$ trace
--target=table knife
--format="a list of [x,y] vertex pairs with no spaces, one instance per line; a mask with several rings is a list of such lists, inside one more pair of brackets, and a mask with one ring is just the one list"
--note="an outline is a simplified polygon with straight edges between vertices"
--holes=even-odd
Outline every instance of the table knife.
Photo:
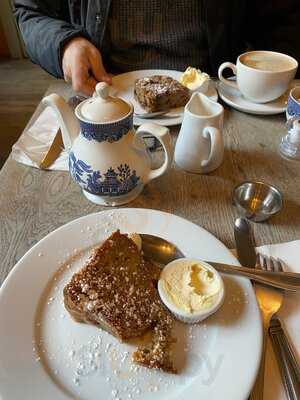
[[[244,218],[236,218],[234,226],[234,234],[238,259],[241,265],[245,267],[255,268],[256,262],[256,254],[254,244],[253,245],[254,240],[249,222]],[[259,369],[254,386],[249,397],[249,400],[263,400],[264,374],[265,360],[266,341],[267,340],[263,339],[263,347],[261,360]]]
[[236,244],[237,256],[239,261],[242,266],[252,267],[254,268],[256,264],[256,254],[254,244],[254,239],[251,233],[249,222],[244,218],[236,218],[234,226],[234,235]]
[[46,154],[38,166],[42,169],[46,169],[51,165],[53,164],[56,159],[57,159],[64,147],[62,138],[62,134],[60,129],[58,129],[53,141]]
[[[54,137],[54,139],[45,156],[41,162],[40,161],[39,167],[42,169],[46,169],[51,165],[53,164],[56,159],[57,159],[64,147],[61,129],[60,131],[60,127]],[[77,95],[72,97],[68,100],[69,107],[70,106],[74,111],[76,107],[76,106],[86,99],[86,97],[85,97]]]

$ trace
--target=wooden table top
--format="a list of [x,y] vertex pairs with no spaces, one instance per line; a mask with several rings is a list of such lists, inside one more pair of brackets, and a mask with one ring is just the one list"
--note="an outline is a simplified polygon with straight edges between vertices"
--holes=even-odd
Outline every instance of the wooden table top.
[[[274,184],[282,191],[284,198],[284,206],[281,212],[266,222],[253,225],[257,245],[300,239],[300,163],[283,159],[278,155],[278,145],[282,135],[286,132],[284,115],[274,116],[257,116],[245,114],[226,107],[224,132],[225,150],[224,162],[217,170],[207,175],[201,175],[184,172],[174,165],[165,175],[149,183],[139,197],[124,207],[152,208],[176,214],[197,224],[208,230],[230,248],[234,248],[233,223],[238,214],[231,200],[232,189],[240,182],[246,180],[260,180]],[[0,172],[0,256],[1,260],[0,275],[1,284],[10,270],[28,249],[50,232],[62,225],[81,216],[105,209],[90,202],[83,196],[80,189],[71,179],[68,172],[44,171],[19,164],[10,157]],[[55,92],[67,98],[71,92],[65,83],[57,82],[49,88],[48,93]],[[178,127],[171,129],[175,141]]]

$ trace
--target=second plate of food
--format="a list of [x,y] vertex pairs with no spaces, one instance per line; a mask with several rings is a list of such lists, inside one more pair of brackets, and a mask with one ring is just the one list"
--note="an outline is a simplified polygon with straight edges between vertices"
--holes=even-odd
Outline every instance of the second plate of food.
[[[91,324],[75,322],[65,306],[64,288],[90,257],[94,248],[105,241],[117,229],[124,233],[139,232],[159,236],[172,242],[186,255],[192,258],[233,263],[238,263],[228,249],[206,230],[182,218],[155,210],[123,208],[87,215],[63,226],[48,235],[27,252],[12,270],[0,290],[0,398],[7,400],[66,400],[70,399],[91,400],[175,400],[222,399],[239,400],[247,398],[254,383],[260,360],[262,337],[260,315],[251,283],[246,278],[222,275],[225,288],[225,298],[222,307],[205,321],[190,325],[175,320],[171,336],[176,339],[170,359],[177,370],[177,374],[169,373],[140,366],[131,361],[138,345],[142,345],[147,338],[141,337],[136,341],[121,342],[113,335]],[[114,304],[123,305],[123,297],[116,296],[119,292],[114,292]],[[80,284],[83,292],[78,294],[80,300],[88,287]],[[103,310],[112,305],[110,301],[104,301]],[[87,309],[96,305],[93,300],[87,304]],[[128,322],[123,311],[121,318]],[[108,280],[105,285],[111,284]]]
[[[134,98],[134,82],[138,79],[155,75],[165,75],[170,77],[179,81],[183,72],[174,70],[152,69],[144,70],[133,71],[115,76],[113,79],[113,95],[123,98],[123,99],[132,103],[136,113],[142,113],[145,111]],[[183,118],[183,106],[172,110],[171,112],[164,116],[153,118],[151,120],[137,117],[134,117],[134,124],[139,126],[146,122],[150,122],[151,121],[166,126],[172,126],[180,124]],[[205,93],[211,100],[216,101],[218,100],[218,95],[214,83],[212,80],[206,93]]]

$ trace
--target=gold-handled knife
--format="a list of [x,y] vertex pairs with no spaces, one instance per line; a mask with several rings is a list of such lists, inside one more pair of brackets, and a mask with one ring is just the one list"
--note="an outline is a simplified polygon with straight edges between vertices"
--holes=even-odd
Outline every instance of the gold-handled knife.
[[[42,169],[46,169],[51,165],[53,164],[56,159],[57,159],[64,147],[61,130],[59,128],[51,145],[42,161],[40,162],[39,167]],[[70,98],[68,101],[69,106],[74,110],[75,110],[76,106],[86,99],[86,97],[80,96],[77,95]]]
[[53,141],[46,154],[42,160],[39,164],[40,169],[46,169],[51,165],[53,164],[56,159],[57,159],[64,147],[62,138],[62,134],[60,129],[58,129]]
[[[39,167],[42,169],[47,169],[48,167],[54,163],[54,162],[58,157],[64,148],[64,147],[61,130],[59,128],[53,140],[53,141],[46,154],[42,161],[40,162]],[[86,97],[77,95],[72,97],[68,100],[68,104],[72,109],[74,111],[77,105],[81,103],[83,101],[87,99]]]

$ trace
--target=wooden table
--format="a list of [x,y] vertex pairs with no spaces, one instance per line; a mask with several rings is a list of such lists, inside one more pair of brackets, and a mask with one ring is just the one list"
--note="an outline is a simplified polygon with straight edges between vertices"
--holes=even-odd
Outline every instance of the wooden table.
[[[126,207],[136,207],[158,209],[181,216],[205,228],[217,237],[230,248],[234,248],[233,225],[237,212],[231,201],[232,188],[239,182],[250,179],[262,180],[276,185],[284,194],[284,209],[266,223],[253,224],[257,244],[273,243],[300,239],[300,163],[285,160],[278,155],[278,145],[282,135],[286,132],[284,115],[274,116],[252,116],[226,108],[224,133],[225,147],[224,163],[215,171],[207,175],[198,175],[184,172],[174,165],[168,173],[147,185],[142,194]],[[4,280],[10,270],[31,246],[58,227],[80,216],[105,209],[88,201],[82,194],[80,189],[71,179],[67,172],[43,171],[22,165],[9,158],[0,172],[0,257],[1,261],[0,274],[0,284]],[[68,97],[71,93],[65,83],[58,82],[49,88],[48,93],[56,92]],[[175,140],[178,126],[171,130]]]

